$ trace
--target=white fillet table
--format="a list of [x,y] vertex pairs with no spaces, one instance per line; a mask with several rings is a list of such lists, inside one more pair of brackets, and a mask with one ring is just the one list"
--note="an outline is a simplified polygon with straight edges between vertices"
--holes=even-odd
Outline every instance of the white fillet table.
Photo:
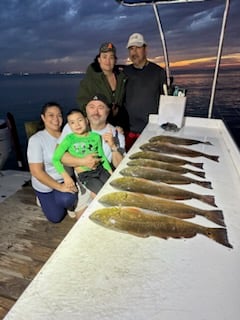
[[[126,166],[130,154],[139,151],[139,146],[147,141],[152,135],[169,134],[187,138],[211,141],[213,145],[197,144],[189,148],[210,154],[219,155],[219,163],[202,157],[185,159],[197,162],[203,162],[207,180],[212,182],[213,191],[193,184],[178,187],[204,194],[213,194],[218,208],[223,211],[229,239],[234,249],[229,249],[202,235],[189,239],[172,239],[164,240],[156,237],[142,238],[104,228],[92,222],[88,217],[96,209],[103,207],[98,201],[99,196],[116,190],[107,183],[80,219],[74,226],[6,316],[5,320],[39,320],[44,319],[73,320],[77,319],[100,320],[110,319],[167,320],[240,320],[240,211],[239,207],[240,191],[240,153],[221,120],[194,118],[186,118],[184,127],[177,133],[167,133],[157,125],[157,115],[151,115],[148,124],[139,138],[124,159],[109,181],[119,176],[119,171]],[[206,226],[219,227],[203,217],[196,217],[190,220]],[[184,202],[203,209],[215,209],[197,200],[189,200]],[[193,178],[198,177],[187,174]]]

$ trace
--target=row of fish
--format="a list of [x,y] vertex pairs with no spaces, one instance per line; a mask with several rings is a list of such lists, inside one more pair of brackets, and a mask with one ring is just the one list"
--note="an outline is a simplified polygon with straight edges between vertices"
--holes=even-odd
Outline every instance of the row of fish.
[[[188,184],[193,183],[211,189],[211,182],[194,179],[184,176],[185,173],[190,173],[205,179],[205,173],[202,171],[193,170],[182,167],[186,164],[201,169],[203,168],[203,163],[192,162],[181,158],[167,155],[162,153],[182,155],[190,157],[202,156],[218,162],[218,156],[205,154],[191,149],[180,147],[178,145],[190,145],[200,143],[211,145],[209,141],[203,142],[198,140],[179,138],[171,136],[157,136],[151,138],[148,143],[139,147],[143,150],[129,156],[131,160],[127,163],[127,167],[123,168],[120,173],[123,177],[117,178],[111,181],[109,185],[121,191],[109,193],[100,198],[99,202],[108,207],[97,210],[90,215],[91,220],[105,227],[143,237],[154,236],[164,238],[190,238],[198,234],[204,235],[227,247],[233,248],[228,239],[222,210],[204,210],[176,201],[177,200],[197,199],[212,206],[216,207],[214,196],[196,193],[172,186],[170,184]],[[194,223],[185,220],[199,215],[221,226],[216,228],[210,228]]]
[[211,182],[207,181],[202,181],[190,178],[178,173],[160,169],[142,166],[134,166],[130,167],[126,167],[119,172],[124,176],[140,177],[148,180],[159,181],[169,184],[188,184],[193,183],[209,189],[212,189]]
[[144,144],[139,148],[145,151],[163,152],[164,153],[190,157],[199,157],[201,156],[212,160],[217,162],[219,161],[219,157],[215,155],[211,155],[198,151],[183,147],[171,143],[165,142],[167,143],[157,142],[151,142]]
[[201,225],[170,216],[162,215],[152,212],[147,213],[141,209],[134,207],[109,207],[96,210],[96,211],[91,214],[90,219],[99,224],[110,229],[124,232],[141,237],[157,236],[164,239],[173,238],[191,238],[199,234],[203,235],[214,240],[219,243],[231,249],[232,247],[228,240],[226,230],[225,228],[210,228],[202,226]]
[[145,167],[156,168],[160,169],[174,172],[182,174],[190,173],[197,176],[204,178],[205,178],[205,174],[203,171],[199,171],[188,169],[184,167],[177,165],[160,161],[149,159],[140,158],[138,159],[134,159],[128,162],[127,165],[130,166],[141,166]]
[[172,201],[154,196],[134,192],[120,191],[117,192],[113,192],[102,196],[99,200],[99,202],[105,205],[118,206],[134,206],[158,212],[162,214],[168,215],[183,219],[187,219],[195,217],[197,215],[203,216],[212,221],[222,226],[225,226],[222,210],[204,210],[176,201]]
[[182,158],[178,158],[162,154],[157,152],[151,151],[139,151],[141,152],[137,152],[129,156],[130,159],[147,159],[159,161],[164,162],[168,164],[176,165],[178,166],[189,165],[202,169],[203,167],[203,163],[192,162]]

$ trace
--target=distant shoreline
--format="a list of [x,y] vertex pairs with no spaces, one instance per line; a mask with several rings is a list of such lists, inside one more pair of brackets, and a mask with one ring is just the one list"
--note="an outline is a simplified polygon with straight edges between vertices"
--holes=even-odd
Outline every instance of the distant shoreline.
[[80,76],[85,74],[85,72],[80,72],[74,71],[76,72],[61,72],[37,73],[25,73],[27,72],[14,73],[8,72],[0,73],[0,77],[6,77],[17,76],[21,77],[36,76],[47,76],[45,75],[52,76],[64,76],[68,75],[73,76]]
[[[0,77],[5,77],[18,76],[20,77],[35,76],[76,76],[76,77],[85,75],[85,72],[77,71],[68,71],[64,72],[60,71],[62,72],[55,72],[35,73],[22,72],[18,73],[4,72],[0,73]],[[214,68],[203,68],[199,69],[199,68],[194,69],[186,68],[188,69],[180,68],[174,68],[176,69],[171,68],[170,70],[173,75],[176,74],[185,74],[206,73],[212,73],[214,72]],[[219,74],[220,73],[236,72],[240,71],[240,67],[222,67],[220,66]]]

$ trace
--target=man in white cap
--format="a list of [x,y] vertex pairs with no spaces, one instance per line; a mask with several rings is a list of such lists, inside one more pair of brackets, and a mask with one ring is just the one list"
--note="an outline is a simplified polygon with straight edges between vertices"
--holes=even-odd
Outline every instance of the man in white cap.
[[147,56],[147,44],[142,34],[138,33],[133,33],[129,38],[127,45],[129,53],[129,57],[132,62],[132,64],[125,67],[124,70],[128,78],[126,88],[126,97],[125,104],[129,119],[129,132],[126,133],[126,149],[128,150],[138,137],[148,122],[149,114],[154,114],[158,113],[159,98],[163,91],[163,84],[166,83],[166,74],[164,69],[152,62],[148,61]]

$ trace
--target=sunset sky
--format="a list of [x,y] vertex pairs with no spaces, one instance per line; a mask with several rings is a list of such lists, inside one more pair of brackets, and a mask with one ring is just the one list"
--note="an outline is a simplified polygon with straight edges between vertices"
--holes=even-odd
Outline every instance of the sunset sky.
[[[123,7],[114,0],[0,0],[0,73],[9,72],[30,72],[85,71],[88,64],[92,62],[98,51],[101,43],[108,41],[113,42],[117,48],[118,63],[125,64],[128,56],[126,45],[129,35],[134,32],[139,32],[143,34],[148,44],[148,58],[164,66],[162,48],[152,6],[142,7]],[[172,68],[197,68],[210,67],[215,64],[215,60],[225,2],[224,0],[207,0],[209,1],[182,4],[160,5],[159,9],[166,38]],[[231,67],[240,66],[240,44],[239,29],[240,9],[239,0],[231,0],[229,15],[224,43],[221,65]]]

